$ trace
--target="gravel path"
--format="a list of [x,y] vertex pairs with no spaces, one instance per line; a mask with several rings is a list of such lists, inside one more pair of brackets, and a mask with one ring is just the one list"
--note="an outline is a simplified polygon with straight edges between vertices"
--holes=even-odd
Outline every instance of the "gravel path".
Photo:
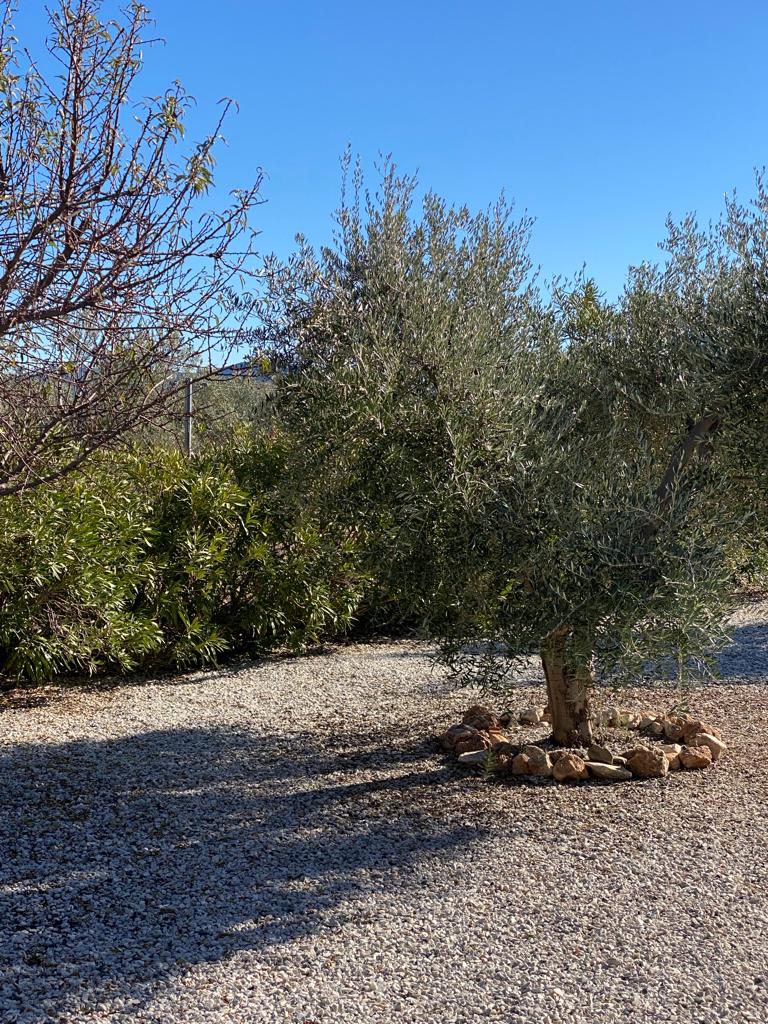
[[[717,768],[640,783],[559,787],[548,780],[492,783],[449,767],[425,736],[454,720],[473,695],[450,693],[421,648],[409,645],[346,648],[310,658],[274,660],[177,678],[79,690],[17,693],[2,715],[2,797],[0,809],[0,1021],[330,1024],[480,1024],[620,1024],[650,1020],[765,1024],[768,1011],[768,603],[750,605],[736,618],[736,646],[723,656],[724,681],[695,695],[691,705],[721,726],[732,747]],[[664,707],[669,694],[636,690],[621,696],[626,708]],[[522,689],[522,706],[542,691]]]

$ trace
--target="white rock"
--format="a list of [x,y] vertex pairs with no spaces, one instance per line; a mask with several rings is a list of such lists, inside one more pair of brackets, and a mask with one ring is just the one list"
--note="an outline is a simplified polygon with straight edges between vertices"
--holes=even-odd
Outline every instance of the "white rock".
[[727,750],[727,746],[723,741],[712,735],[707,733],[699,733],[691,742],[690,746],[704,746],[709,748],[712,756],[712,761],[717,761],[723,753]]
[[484,764],[488,758],[488,750],[476,750],[474,751],[468,751],[459,755],[457,759],[458,763],[465,765],[471,765]]
[[596,778],[614,781],[627,781],[632,779],[632,773],[625,768],[616,765],[599,762],[587,761],[586,765],[591,774]]
[[588,748],[587,755],[590,762],[600,762],[609,765],[613,763],[613,755],[609,748],[598,744],[594,744]]
[[540,723],[541,719],[541,715],[540,710],[534,707],[532,707],[523,711],[520,715],[518,720],[520,725],[536,725]]

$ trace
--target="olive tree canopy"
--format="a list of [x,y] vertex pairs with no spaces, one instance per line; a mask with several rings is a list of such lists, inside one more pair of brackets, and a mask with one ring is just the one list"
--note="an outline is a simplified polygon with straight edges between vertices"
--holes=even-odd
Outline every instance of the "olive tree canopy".
[[556,739],[563,743],[586,742],[591,736],[589,689],[596,675],[617,677],[641,673],[649,660],[671,655],[681,673],[724,639],[722,620],[729,598],[729,549],[749,512],[733,497],[744,441],[765,417],[765,301],[764,218],[750,221],[736,206],[714,235],[700,238],[690,222],[671,232],[669,265],[635,269],[618,304],[604,303],[591,281],[555,285],[546,301],[538,290],[527,253],[528,219],[515,220],[505,202],[474,216],[428,193],[417,210],[416,183],[387,166],[378,194],[366,193],[358,170],[338,212],[335,246],[316,253],[306,244],[288,265],[270,267],[272,334],[286,349],[283,412],[302,442],[308,494],[324,503],[328,517],[363,540],[386,596],[443,637],[444,657],[469,681],[505,687],[524,655],[542,655]]

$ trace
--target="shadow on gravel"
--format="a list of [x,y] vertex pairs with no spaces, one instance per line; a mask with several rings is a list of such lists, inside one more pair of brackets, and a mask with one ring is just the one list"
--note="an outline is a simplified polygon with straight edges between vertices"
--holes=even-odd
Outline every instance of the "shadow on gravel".
[[749,681],[758,681],[765,682],[768,677],[768,622],[766,623],[744,625],[733,630],[733,644],[719,655],[719,670],[721,678],[730,682]]
[[435,820],[434,786],[454,778],[447,769],[422,770],[428,747],[392,746],[383,734],[339,735],[322,740],[316,735],[260,735],[243,731],[193,729],[155,732],[115,740],[14,747],[1,758],[0,847],[3,851],[0,893],[0,1020],[14,1010],[32,1014],[23,1020],[55,1019],[106,998],[121,997],[141,1003],[152,987],[194,963],[221,960],[238,951],[263,949],[362,918],[353,898],[367,888],[387,890],[406,888],[419,863],[480,839],[485,831],[472,824]]

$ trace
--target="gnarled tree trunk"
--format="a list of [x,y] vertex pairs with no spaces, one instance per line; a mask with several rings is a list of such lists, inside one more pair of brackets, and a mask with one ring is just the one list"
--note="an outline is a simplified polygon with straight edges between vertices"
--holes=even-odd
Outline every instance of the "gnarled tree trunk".
[[588,665],[569,665],[566,658],[566,643],[570,631],[565,627],[550,634],[541,652],[541,656],[546,680],[553,735],[556,742],[564,746],[589,746],[593,740],[588,699],[588,689],[592,679]]
[[[572,631],[570,626],[564,626],[548,634],[541,651],[551,713],[553,737],[557,743],[566,746],[588,746],[593,742],[588,695],[593,680],[589,665],[572,655],[568,656],[567,643]],[[673,453],[656,493],[659,500],[658,515],[646,530],[646,538],[650,539],[659,527],[663,515],[669,510],[675,490],[684,476],[691,462],[702,454],[720,424],[720,414],[716,411],[708,410],[689,426],[688,431]]]

